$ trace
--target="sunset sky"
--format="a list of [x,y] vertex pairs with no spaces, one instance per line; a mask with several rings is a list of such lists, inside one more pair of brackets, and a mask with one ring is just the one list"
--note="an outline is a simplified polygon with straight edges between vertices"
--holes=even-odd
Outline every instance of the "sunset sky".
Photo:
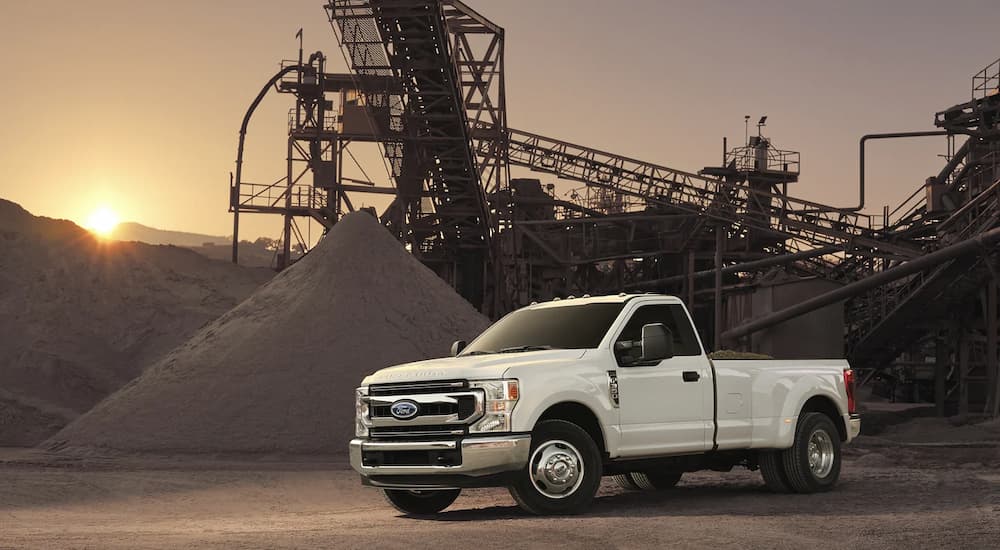
[[[858,1],[468,0],[468,4],[506,29],[508,110],[510,126],[691,171],[719,161],[722,137],[742,141],[744,115],[769,115],[767,131],[777,146],[802,151],[802,181],[793,187],[793,195],[841,206],[856,203],[858,138],[865,133],[933,129],[934,112],[969,99],[971,76],[999,56],[996,0],[933,1],[929,0]],[[224,0],[202,1],[93,0],[85,2],[5,1],[0,9],[0,64],[6,72],[0,91],[0,195],[38,214],[84,222],[97,208],[111,208],[120,218],[158,227],[220,235],[231,233],[231,218],[227,211],[228,175],[234,166],[238,126],[247,105],[282,60],[297,54],[296,30],[304,27],[307,51],[324,50],[334,72],[346,71],[320,0]],[[898,202],[940,169],[943,138],[871,146],[869,205],[879,212],[882,204]],[[285,113],[291,106],[288,95],[269,97],[251,126],[247,154],[247,180],[272,181],[284,174]],[[244,224],[244,236],[279,236],[278,219],[257,217]],[[365,166],[374,179],[385,179],[382,163],[375,159]]]

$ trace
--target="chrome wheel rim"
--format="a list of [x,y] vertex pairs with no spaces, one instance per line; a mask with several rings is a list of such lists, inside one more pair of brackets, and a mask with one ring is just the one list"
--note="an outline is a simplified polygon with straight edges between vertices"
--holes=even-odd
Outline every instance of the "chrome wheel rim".
[[833,468],[835,456],[835,451],[833,442],[831,436],[824,430],[819,429],[813,432],[809,438],[807,451],[809,463],[809,467],[813,475],[817,478],[824,478],[829,475]]
[[536,490],[546,497],[556,499],[568,497],[576,491],[583,481],[584,471],[584,463],[580,452],[571,444],[562,440],[551,440],[543,443],[534,451],[529,462],[529,473],[531,481]]

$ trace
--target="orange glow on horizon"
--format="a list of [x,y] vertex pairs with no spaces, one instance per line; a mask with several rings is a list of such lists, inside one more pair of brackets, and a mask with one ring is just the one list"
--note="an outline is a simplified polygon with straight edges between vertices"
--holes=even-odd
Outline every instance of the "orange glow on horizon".
[[109,238],[119,223],[120,219],[118,215],[110,208],[106,206],[101,206],[92,212],[89,216],[85,225],[88,230],[103,238]]

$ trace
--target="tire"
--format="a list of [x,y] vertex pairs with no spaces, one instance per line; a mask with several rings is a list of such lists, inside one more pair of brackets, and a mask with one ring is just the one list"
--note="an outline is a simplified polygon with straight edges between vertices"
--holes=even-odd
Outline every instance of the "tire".
[[[801,415],[797,424],[795,438],[792,447],[782,452],[782,461],[787,480],[792,490],[797,493],[810,493],[828,491],[834,486],[839,478],[841,466],[841,443],[838,431],[832,420],[824,414],[812,412]],[[814,451],[811,458],[810,450]]]
[[772,492],[782,494],[791,492],[792,490],[784,470],[782,455],[782,451],[762,451],[758,453],[758,462],[763,479],[768,489]]
[[632,474],[634,481],[639,488],[646,490],[668,490],[674,488],[681,478],[684,473],[679,471],[671,471],[654,471],[636,472]]
[[612,480],[621,488],[627,490],[639,490],[640,488],[633,477],[634,473],[630,472],[625,474],[620,474],[612,476]]
[[383,489],[383,495],[390,504],[399,511],[407,515],[418,516],[432,515],[442,511],[452,504],[460,496],[461,489],[416,491],[392,489]]
[[[527,512],[538,515],[552,515],[575,514],[582,512],[590,505],[599,487],[603,468],[601,454],[596,444],[583,429],[572,423],[560,420],[547,420],[538,424],[533,432],[528,464],[517,474],[515,482],[508,489],[519,506]],[[541,465],[547,462],[552,464],[546,471]]]

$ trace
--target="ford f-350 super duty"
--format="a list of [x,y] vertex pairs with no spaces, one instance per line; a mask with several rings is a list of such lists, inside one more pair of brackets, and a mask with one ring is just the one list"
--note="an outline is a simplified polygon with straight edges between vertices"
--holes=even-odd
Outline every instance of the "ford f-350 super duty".
[[624,295],[575,298],[536,304],[509,313],[468,345],[456,341],[450,357],[390,367],[366,377],[356,395],[356,438],[350,442],[350,460],[366,485],[382,488],[388,501],[406,514],[435,514],[454,502],[463,487],[507,486],[520,507],[537,514],[575,513],[587,508],[606,474],[625,488],[670,489],[687,472],[705,469],[727,471],[737,466],[760,470],[768,488],[777,492],[809,493],[833,488],[841,471],[841,447],[860,432],[860,417],[855,413],[853,373],[845,360],[711,360],[705,352],[684,304],[674,296]]

